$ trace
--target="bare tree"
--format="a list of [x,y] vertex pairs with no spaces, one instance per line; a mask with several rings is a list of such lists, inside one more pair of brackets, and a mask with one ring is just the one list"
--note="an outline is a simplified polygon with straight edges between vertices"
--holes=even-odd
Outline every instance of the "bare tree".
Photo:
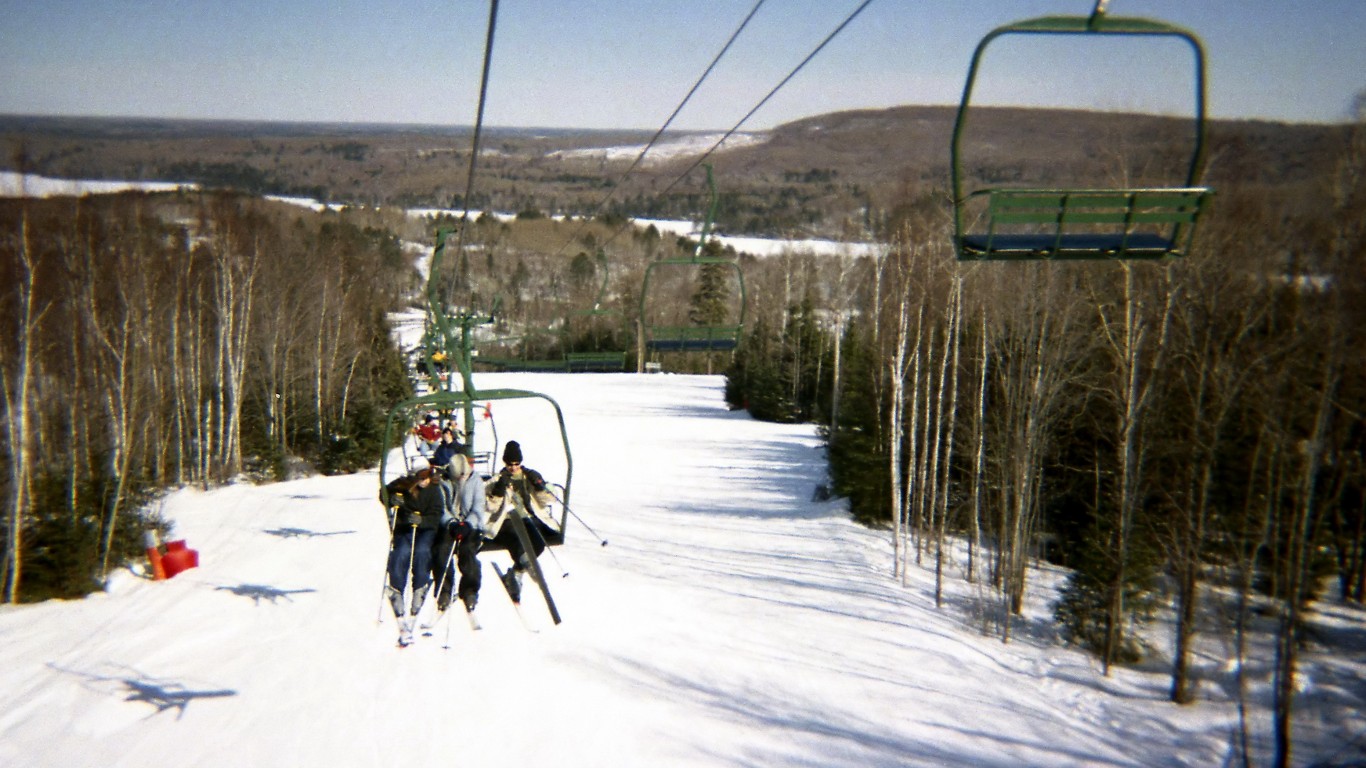
[[1184,300],[1174,304],[1173,335],[1175,357],[1167,421],[1177,430],[1171,476],[1176,482],[1168,483],[1169,513],[1165,516],[1166,548],[1176,587],[1176,626],[1170,698],[1180,704],[1193,700],[1190,663],[1198,622],[1201,578],[1208,561],[1210,538],[1215,535],[1212,502],[1220,456],[1228,453],[1228,429],[1250,384],[1264,376],[1276,352],[1265,338],[1252,343],[1251,336],[1264,325],[1271,299],[1260,291],[1268,282],[1247,279],[1246,265],[1217,258],[1214,254],[1233,251],[1232,231],[1229,238],[1184,263],[1178,275],[1185,285]]
[[1135,520],[1142,503],[1144,464],[1148,450],[1143,431],[1154,401],[1166,353],[1170,318],[1177,291],[1170,278],[1170,270],[1163,270],[1141,295],[1136,266],[1120,261],[1123,281],[1122,296],[1117,302],[1099,295],[1095,301],[1104,347],[1112,361],[1113,371],[1104,390],[1111,401],[1115,420],[1116,470],[1118,476],[1112,500],[1115,518],[1112,529],[1111,553],[1115,564],[1111,585],[1106,621],[1107,625],[1102,656],[1105,674],[1116,659],[1126,631],[1128,617],[1126,601],[1130,586],[1130,559]]
[[17,236],[0,246],[0,257],[6,261],[4,272],[13,279],[7,281],[12,287],[1,316],[6,320],[6,331],[0,339],[0,388],[3,392],[5,411],[5,433],[9,470],[6,505],[8,511],[4,577],[4,598],[7,603],[18,602],[22,577],[23,532],[30,505],[30,479],[34,464],[31,422],[31,403],[34,378],[34,349],[41,321],[49,305],[38,298],[39,288],[30,240],[27,208],[21,211]]
[[996,521],[997,559],[994,574],[1004,600],[1003,640],[1010,640],[1010,617],[1022,611],[1028,560],[1039,524],[1040,480],[1060,419],[1065,415],[1076,369],[1083,364],[1090,339],[1080,326],[1070,292],[1072,272],[1063,264],[1035,263],[998,265],[1011,271],[996,273],[999,285],[983,287],[993,299],[988,312],[995,396],[988,441],[992,447],[992,484],[999,489],[998,516]]

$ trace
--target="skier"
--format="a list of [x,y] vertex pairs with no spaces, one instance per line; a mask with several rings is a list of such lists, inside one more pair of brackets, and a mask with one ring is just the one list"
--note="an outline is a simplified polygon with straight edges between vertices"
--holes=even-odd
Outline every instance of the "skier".
[[[438,477],[444,496],[446,511],[452,510],[455,502],[455,495],[457,478],[450,468],[451,459],[465,450],[463,445],[456,436],[456,432],[454,426],[446,426],[441,433],[441,441],[432,455],[428,458],[429,464],[439,470]],[[435,562],[439,568],[444,559],[439,558]]]
[[448,425],[442,429],[439,443],[433,452],[430,462],[433,466],[440,467],[446,466],[454,455],[464,452],[464,446],[457,437],[455,427]]
[[[444,512],[443,494],[435,482],[437,471],[429,467],[419,471],[407,489],[396,483],[390,483],[391,493],[397,492],[397,496],[391,496],[391,515],[395,515],[388,569],[389,581],[385,591],[400,627],[399,644],[404,647],[412,642],[414,622],[430,588],[432,547]],[[404,591],[411,571],[412,585],[411,614],[405,616]]]
[[[542,475],[535,470],[522,465],[523,456],[519,443],[509,440],[502,455],[504,466],[495,480],[488,486],[489,508],[495,510],[495,516],[500,518],[510,507],[524,511],[533,549],[530,559],[538,558],[545,547],[544,524],[538,519],[553,498]],[[521,574],[531,563],[519,540],[508,527],[501,527],[498,538],[504,543],[513,559],[513,567],[503,574],[503,583],[515,603],[520,599]]]
[[441,438],[441,431],[436,414],[427,414],[422,424],[413,428],[413,432],[417,439],[416,447],[419,454],[425,458],[431,457],[435,450]]
[[461,453],[452,457],[448,467],[448,476],[453,478],[455,485],[455,502],[442,519],[442,529],[438,538],[435,563],[440,571],[437,601],[438,611],[445,611],[450,603],[454,573],[449,564],[453,549],[460,576],[456,594],[467,612],[472,612],[476,606],[482,579],[481,565],[477,557],[484,540],[486,521],[486,500],[484,479],[473,470],[468,458]]

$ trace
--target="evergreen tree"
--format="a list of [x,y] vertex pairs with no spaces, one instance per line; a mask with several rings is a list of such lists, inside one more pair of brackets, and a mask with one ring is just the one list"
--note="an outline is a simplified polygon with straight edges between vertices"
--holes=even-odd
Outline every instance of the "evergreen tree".
[[[700,265],[696,288],[690,299],[688,317],[691,324],[699,326],[712,326],[726,324],[730,318],[730,302],[732,298],[728,279],[734,268],[727,264],[715,262],[707,262]],[[720,246],[715,240],[707,242],[703,249],[703,254],[709,258],[716,258],[720,256]]]
[[852,516],[866,524],[881,524],[892,520],[892,511],[889,496],[886,444],[883,435],[885,404],[883,398],[883,368],[878,350],[872,346],[869,330],[851,323],[844,341],[846,382],[841,395],[839,430],[829,436],[829,458],[833,489],[836,495],[849,498]]

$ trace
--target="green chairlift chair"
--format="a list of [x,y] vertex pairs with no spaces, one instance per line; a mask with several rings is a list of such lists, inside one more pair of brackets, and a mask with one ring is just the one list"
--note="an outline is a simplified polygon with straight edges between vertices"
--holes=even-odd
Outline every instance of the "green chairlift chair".
[[[1048,16],[1024,20],[996,28],[979,43],[974,53],[953,130],[951,156],[955,249],[960,260],[1117,259],[1159,259],[1187,254],[1198,222],[1214,192],[1199,185],[1204,163],[1206,82],[1204,49],[1198,37],[1188,30],[1160,21],[1134,17],[1105,16],[1106,0],[1099,0],[1090,16]],[[990,42],[1007,35],[1135,36],[1174,37],[1189,43],[1194,55],[1195,77],[1194,142],[1186,174],[1180,186],[1167,188],[990,188],[964,193],[964,160],[961,144],[981,58]]]
[[[703,255],[710,236],[718,202],[711,165],[706,165],[706,170],[711,202],[698,244],[690,258],[657,260],[649,264],[644,276],[640,297],[640,344],[644,352],[705,352],[732,351],[737,347],[743,330],[747,301],[743,272],[737,261],[722,257]],[[713,270],[733,276],[739,292],[735,322],[700,324],[659,323],[650,320],[649,306],[652,300],[650,288],[652,277],[660,270],[699,274],[704,270]]]

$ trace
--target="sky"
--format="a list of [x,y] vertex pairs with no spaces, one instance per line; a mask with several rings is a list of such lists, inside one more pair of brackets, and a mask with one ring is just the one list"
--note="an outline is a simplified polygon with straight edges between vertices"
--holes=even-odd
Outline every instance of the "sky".
[[[932,560],[892,579],[889,536],[851,522],[843,500],[813,501],[826,466],[815,427],[758,422],[725,408],[721,376],[605,374],[475,374],[477,386],[530,388],[555,398],[564,413],[573,462],[568,539],[540,560],[563,622],[556,626],[530,583],[518,616],[491,568],[510,564],[505,552],[485,553],[478,631],[457,614],[403,648],[381,591],[388,535],[375,472],[172,492],[159,506],[200,565],[161,583],[119,570],[106,591],[84,599],[0,607],[0,765],[51,768],[294,766],[300,768],[427,766],[918,768],[934,766],[1137,768],[1232,765],[1231,738],[1237,719],[1230,648],[1206,641],[1195,658],[1201,700],[1180,708],[1167,701],[1166,635],[1153,634],[1159,660],[1103,676],[1095,658],[1060,643],[1048,609],[1064,574],[1054,568],[1030,569],[1027,601],[1009,645],[982,628],[985,593],[962,579],[963,552],[950,555],[943,607],[935,608]],[[1353,764],[1366,758],[1359,736],[1366,657],[1314,643],[1303,654],[1294,764]],[[518,439],[529,465],[562,482],[567,464],[555,420],[542,399],[491,403],[499,440]],[[1248,666],[1254,765],[1270,764],[1269,647],[1254,635]],[[1316,638],[1362,635],[1361,611],[1321,603]]]
[[[293,0],[263,3],[244,0],[0,0],[0,113],[465,125],[474,123],[489,9],[485,1]],[[663,125],[758,0],[501,0],[499,10],[484,123],[512,127],[657,129]],[[1110,14],[1161,18],[1201,34],[1209,57],[1209,114],[1304,123],[1347,120],[1355,94],[1366,89],[1366,6],[1361,0],[1111,0]],[[813,60],[740,127],[757,131],[799,118],[843,109],[958,103],[973,46],[994,26],[1029,16],[1090,13],[1090,0],[873,0]],[[1191,53],[1170,40],[1065,46],[1037,39],[993,44],[974,101],[1191,113]],[[732,129],[861,4],[862,0],[765,0],[734,45],[672,124],[675,129]]]

